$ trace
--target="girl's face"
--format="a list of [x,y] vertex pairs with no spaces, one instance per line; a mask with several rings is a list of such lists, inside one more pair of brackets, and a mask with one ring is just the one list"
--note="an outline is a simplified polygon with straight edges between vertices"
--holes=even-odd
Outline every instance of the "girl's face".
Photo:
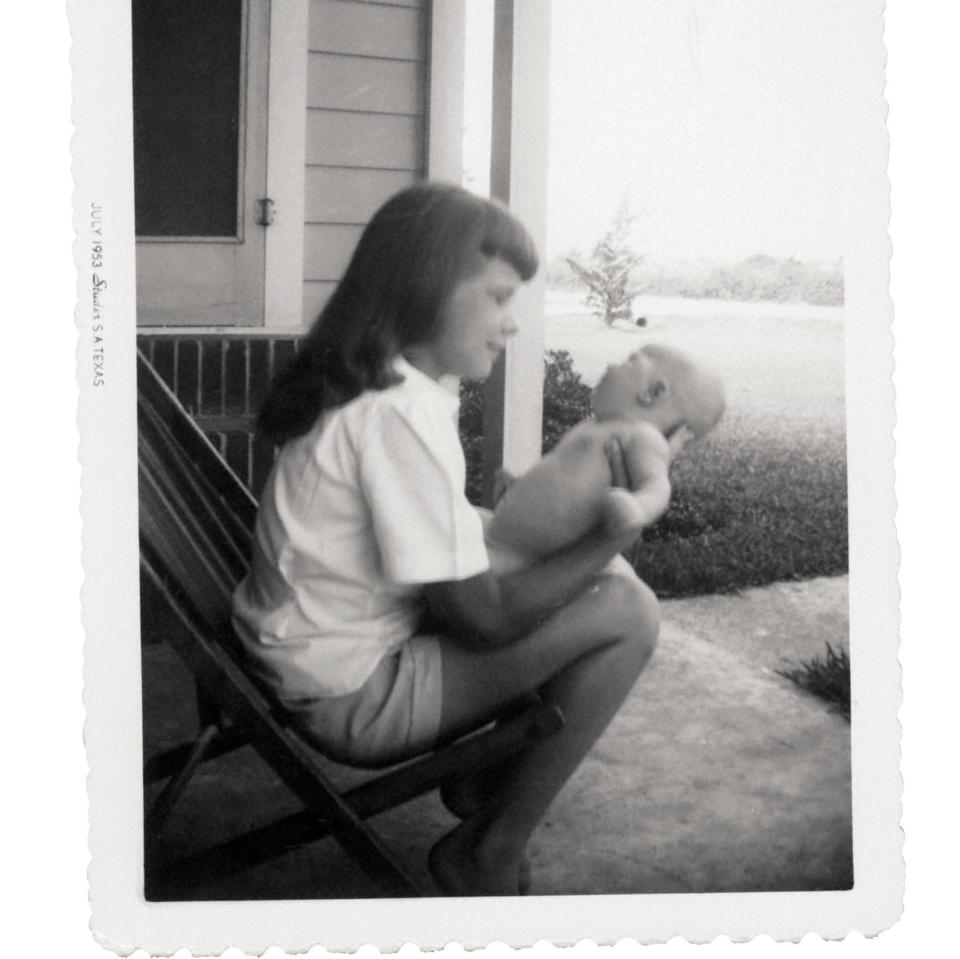
[[512,299],[523,281],[512,265],[498,257],[488,259],[484,257],[481,268],[457,284],[442,310],[438,335],[431,341],[420,344],[408,351],[408,359],[423,372],[436,379],[446,374],[470,379],[482,379],[488,376],[496,359],[505,347],[507,339],[518,331],[512,313]]

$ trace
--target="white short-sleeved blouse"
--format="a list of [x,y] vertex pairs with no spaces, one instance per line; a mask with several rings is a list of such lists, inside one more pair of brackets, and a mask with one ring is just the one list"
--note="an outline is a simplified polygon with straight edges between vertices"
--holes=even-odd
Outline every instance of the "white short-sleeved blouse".
[[360,688],[383,657],[401,646],[418,628],[423,583],[469,578],[489,568],[480,517],[464,496],[465,466],[456,426],[458,398],[400,358],[395,364],[404,381],[383,391],[368,391],[345,405],[325,413],[308,433],[287,443],[280,452],[260,502],[251,570],[234,595],[234,622],[242,643],[283,699],[298,699],[342,695]]

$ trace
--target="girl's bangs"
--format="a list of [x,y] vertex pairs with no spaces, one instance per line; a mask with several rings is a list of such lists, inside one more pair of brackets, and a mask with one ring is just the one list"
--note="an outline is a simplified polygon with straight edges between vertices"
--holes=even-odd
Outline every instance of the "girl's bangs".
[[531,279],[538,270],[539,259],[534,241],[527,229],[510,211],[498,204],[491,204],[480,249],[485,256],[502,258],[512,266],[524,281]]

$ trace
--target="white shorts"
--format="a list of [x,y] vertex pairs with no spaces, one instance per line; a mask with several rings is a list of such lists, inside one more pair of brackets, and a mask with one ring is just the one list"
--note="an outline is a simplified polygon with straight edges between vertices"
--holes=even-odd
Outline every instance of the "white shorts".
[[442,697],[442,655],[440,639],[432,635],[419,635],[410,639],[397,652],[384,657],[361,688],[342,696],[284,702],[294,725],[327,756],[336,761],[353,765],[374,767],[392,764],[429,750],[436,743],[440,728]]

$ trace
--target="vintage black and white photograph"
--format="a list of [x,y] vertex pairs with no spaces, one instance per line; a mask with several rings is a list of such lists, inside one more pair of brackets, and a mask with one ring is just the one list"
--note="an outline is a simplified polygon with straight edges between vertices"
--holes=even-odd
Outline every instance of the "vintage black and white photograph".
[[[855,854],[857,739],[887,736],[895,713],[895,605],[868,599],[895,583],[891,501],[881,437],[888,412],[882,47],[878,4],[744,0],[120,0],[109,6],[128,45],[128,210],[93,188],[76,201],[89,286],[87,394],[119,396],[136,436],[135,568],[123,573],[137,611],[134,762],[134,895],[154,919],[153,906],[366,901],[366,913],[421,898],[560,910],[619,901],[708,910],[701,930],[741,928],[772,894],[786,918],[751,928],[784,938],[843,925],[868,895],[883,923],[896,917],[899,858],[892,791],[877,797],[881,839]],[[896,781],[895,740],[875,767],[859,766],[885,788]]]

